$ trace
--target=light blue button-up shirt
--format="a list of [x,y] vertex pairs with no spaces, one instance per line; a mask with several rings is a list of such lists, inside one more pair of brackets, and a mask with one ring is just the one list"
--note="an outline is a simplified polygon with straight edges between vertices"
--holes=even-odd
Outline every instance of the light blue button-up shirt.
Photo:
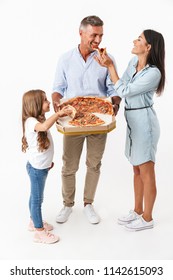
[[161,75],[160,71],[157,67],[153,66],[152,67],[148,65],[140,71],[136,73],[136,68],[138,60],[138,56],[134,56],[129,63],[127,68],[122,77],[122,78],[117,81],[114,87],[118,94],[121,98],[125,98],[125,106],[128,108],[138,108],[148,106],[152,106],[153,104],[153,96],[156,91],[160,81]]
[[61,56],[57,65],[53,87],[53,92],[57,92],[61,94],[65,98],[72,98],[76,96],[96,96],[100,97],[104,96],[108,97],[117,95],[113,85],[110,80],[107,68],[106,67],[102,67],[93,59],[94,55],[96,55],[96,51],[90,54],[86,61],[83,58],[78,48],[74,48]]

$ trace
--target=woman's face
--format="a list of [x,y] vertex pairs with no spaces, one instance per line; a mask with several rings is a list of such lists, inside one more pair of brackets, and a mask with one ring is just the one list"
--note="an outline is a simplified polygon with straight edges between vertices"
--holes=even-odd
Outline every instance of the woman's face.
[[134,54],[139,55],[144,55],[148,54],[149,51],[151,47],[151,45],[147,43],[147,42],[143,33],[138,37],[138,38],[133,41],[134,45],[134,46],[131,52]]

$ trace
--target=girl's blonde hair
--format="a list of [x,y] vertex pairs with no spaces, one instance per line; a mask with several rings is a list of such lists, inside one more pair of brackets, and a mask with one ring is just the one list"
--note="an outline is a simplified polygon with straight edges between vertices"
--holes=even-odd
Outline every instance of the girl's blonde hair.
[[[40,123],[45,121],[45,116],[42,111],[43,101],[44,103],[45,92],[41,90],[37,89],[39,90],[31,90],[25,93],[24,93],[22,101],[22,126],[23,130],[22,145],[22,152],[26,152],[28,145],[27,140],[25,136],[25,122],[29,117],[33,117],[37,119]],[[38,151],[43,152],[43,151],[48,149],[50,142],[47,136],[47,132],[45,131],[40,131],[37,138],[38,144]]]

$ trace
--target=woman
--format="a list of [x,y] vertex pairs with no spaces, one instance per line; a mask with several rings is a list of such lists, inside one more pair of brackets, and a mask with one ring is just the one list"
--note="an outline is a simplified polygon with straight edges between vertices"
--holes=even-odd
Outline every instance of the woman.
[[134,46],[131,53],[135,55],[130,61],[126,70],[120,79],[112,61],[107,54],[95,58],[100,65],[108,68],[111,80],[114,84],[118,96],[116,101],[114,96],[114,106],[118,106],[122,98],[124,98],[125,104],[125,116],[127,124],[127,128],[125,154],[133,166],[134,176],[134,193],[135,201],[134,210],[129,211],[129,214],[118,219],[118,223],[124,225],[128,230],[135,231],[153,228],[154,224],[152,212],[156,196],[155,165],[155,156],[160,132],[159,123],[154,109],[153,108],[153,98],[155,91],[158,96],[164,91],[165,81],[165,45],[163,35],[153,30],[144,30],[142,34],[133,42]]

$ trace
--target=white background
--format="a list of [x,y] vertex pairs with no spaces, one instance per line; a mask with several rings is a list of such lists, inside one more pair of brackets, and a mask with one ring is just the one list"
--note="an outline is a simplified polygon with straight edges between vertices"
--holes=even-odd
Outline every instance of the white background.
[[[125,1],[108,0],[104,1],[96,0],[79,1],[35,0],[0,0],[0,54],[1,134],[0,140],[1,156],[1,166],[0,170],[1,182],[0,193],[1,227],[1,243],[0,258],[7,260],[38,260],[42,259],[59,260],[116,260],[138,260],[153,259],[173,260],[173,221],[172,217],[173,209],[172,171],[173,151],[172,147],[173,109],[173,94],[172,61],[173,41],[172,31],[173,21],[173,2],[169,0],[149,0],[141,1],[137,0]],[[103,160],[101,176],[94,205],[103,220],[98,226],[89,225],[83,214],[83,204],[82,200],[85,169],[85,147],[77,177],[76,203],[72,214],[67,224],[59,225],[55,223],[55,217],[62,206],[60,173],[62,164],[61,160],[62,150],[62,135],[56,131],[55,125],[51,130],[55,145],[54,168],[50,173],[46,185],[43,212],[45,218],[55,226],[55,233],[60,235],[62,241],[53,245],[34,244],[32,240],[33,234],[26,231],[29,219],[28,205],[29,189],[29,180],[25,168],[26,160],[25,156],[21,151],[21,101],[23,93],[28,90],[39,88],[46,91],[49,100],[51,100],[52,87],[57,60],[62,53],[76,46],[80,41],[78,30],[80,21],[87,15],[98,15],[104,22],[104,36],[101,46],[106,47],[108,52],[114,56],[117,64],[120,77],[132,55],[133,39],[137,38],[144,29],[154,29],[162,33],[165,39],[166,51],[166,86],[163,95],[155,100],[155,106],[161,126],[161,136],[158,147],[156,169],[158,193],[154,210],[155,228],[150,231],[134,233],[125,232],[116,222],[118,216],[127,212],[133,207],[133,183],[132,168],[124,155],[125,131],[126,127],[122,105],[117,118],[117,128],[109,134],[107,145]]]

